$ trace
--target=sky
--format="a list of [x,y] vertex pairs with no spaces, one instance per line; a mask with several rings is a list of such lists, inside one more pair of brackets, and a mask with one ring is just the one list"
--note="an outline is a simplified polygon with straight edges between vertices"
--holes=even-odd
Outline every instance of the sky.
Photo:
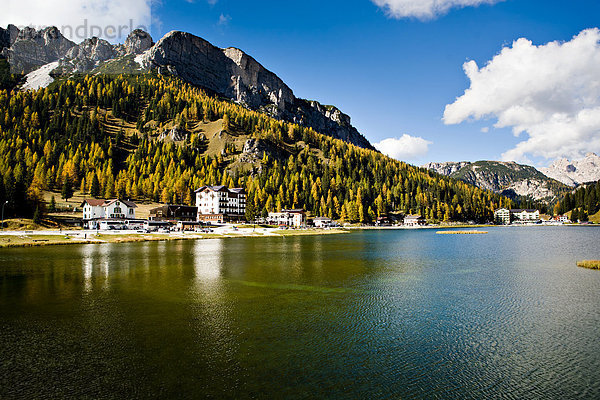
[[122,40],[114,26],[147,26],[155,40],[171,30],[183,30],[202,37],[220,47],[239,47],[282,78],[297,96],[334,105],[352,117],[352,122],[371,143],[390,156],[419,165],[431,161],[511,160],[543,167],[560,157],[577,159],[592,151],[600,154],[600,35],[598,19],[600,2],[588,0],[333,0],[326,1],[157,0],[8,0],[8,11],[0,16],[0,27],[9,23],[79,27],[100,26],[100,34],[115,42]]

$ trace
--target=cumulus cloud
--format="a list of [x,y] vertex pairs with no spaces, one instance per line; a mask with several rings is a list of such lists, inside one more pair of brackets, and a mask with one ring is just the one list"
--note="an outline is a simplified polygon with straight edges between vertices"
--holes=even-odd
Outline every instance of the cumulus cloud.
[[515,136],[523,136],[524,140],[502,155],[503,159],[527,162],[530,155],[551,159],[561,157],[578,158],[590,151],[600,152],[600,30],[596,28],[583,31],[567,42],[552,42],[537,46],[525,38],[517,39],[510,47],[506,47],[481,69],[473,60],[465,63],[463,67],[471,86],[453,103],[446,106],[443,119],[446,124],[458,124],[466,120],[495,119],[497,128],[511,127]]
[[447,13],[451,8],[460,8],[470,6],[478,6],[482,4],[494,4],[504,0],[371,0],[378,6],[383,9],[390,17],[397,18],[417,18],[423,20],[431,19]]
[[384,154],[398,160],[410,160],[426,155],[428,151],[428,146],[433,143],[420,137],[415,137],[405,134],[398,138],[388,138],[374,144],[375,148]]
[[133,29],[138,27],[149,31],[153,21],[151,13],[153,0],[2,0],[8,2],[2,6],[4,10],[0,15],[0,26],[6,27],[9,23],[19,27],[32,26],[38,29],[49,26],[57,26],[65,36],[77,43],[90,36],[98,36],[113,42],[121,40]]

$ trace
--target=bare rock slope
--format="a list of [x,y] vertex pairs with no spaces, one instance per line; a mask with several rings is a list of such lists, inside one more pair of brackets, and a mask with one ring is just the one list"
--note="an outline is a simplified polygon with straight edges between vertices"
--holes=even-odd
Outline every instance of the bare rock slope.
[[532,166],[518,164],[513,162],[485,161],[476,162],[458,162],[430,163],[423,166],[423,167],[444,175],[461,180],[467,183],[511,197],[521,196],[544,201],[551,201],[558,197],[568,188],[554,179],[549,178]]
[[572,162],[565,158],[557,160],[549,167],[540,169],[544,174],[565,184],[571,186],[576,186],[583,183],[600,180],[600,157],[594,153],[588,153],[582,160],[576,160]]

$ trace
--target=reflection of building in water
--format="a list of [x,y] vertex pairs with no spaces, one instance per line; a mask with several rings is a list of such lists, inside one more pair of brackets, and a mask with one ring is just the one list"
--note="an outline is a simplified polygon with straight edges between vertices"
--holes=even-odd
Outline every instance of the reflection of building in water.
[[81,248],[82,269],[84,281],[84,290],[86,293],[91,291],[92,287],[93,262],[95,250],[96,245],[83,245]]
[[194,265],[196,280],[199,281],[209,283],[220,278],[222,265],[223,241],[222,239],[214,239],[210,240],[199,240],[195,242],[194,249]]

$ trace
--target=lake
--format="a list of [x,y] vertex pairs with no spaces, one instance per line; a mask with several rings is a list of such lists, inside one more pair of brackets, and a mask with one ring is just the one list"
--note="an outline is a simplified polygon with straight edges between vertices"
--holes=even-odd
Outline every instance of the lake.
[[575,267],[576,260],[600,258],[600,229],[591,227],[496,227],[486,235],[436,235],[434,230],[374,230],[335,235],[59,246],[0,250],[0,399],[61,398],[346,398],[533,399],[600,398],[600,272]]

